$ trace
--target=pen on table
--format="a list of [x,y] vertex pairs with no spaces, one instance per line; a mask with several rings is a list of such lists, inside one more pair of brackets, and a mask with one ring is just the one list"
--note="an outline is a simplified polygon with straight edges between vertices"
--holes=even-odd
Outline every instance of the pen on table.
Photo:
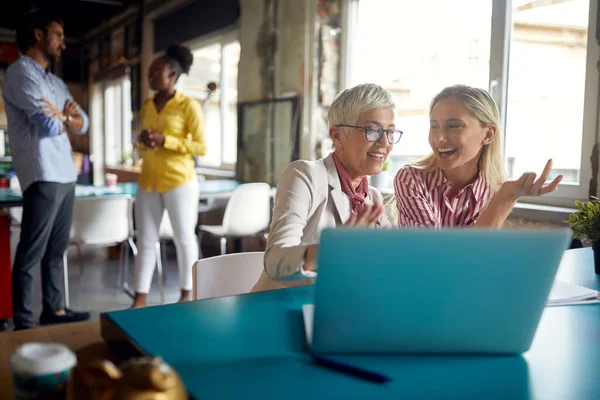
[[312,359],[315,364],[362,379],[378,383],[385,383],[393,380],[389,377],[379,373],[355,366],[350,365],[327,358],[320,357],[313,354]]

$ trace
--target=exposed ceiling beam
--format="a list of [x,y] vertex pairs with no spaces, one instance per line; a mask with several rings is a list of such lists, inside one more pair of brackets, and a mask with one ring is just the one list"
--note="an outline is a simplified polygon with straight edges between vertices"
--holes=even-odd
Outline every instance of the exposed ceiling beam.
[[15,41],[15,30],[6,29],[4,28],[0,28],[0,42],[11,42],[11,43]]
[[120,6],[124,6],[124,4],[122,1],[112,0],[77,0],[75,1],[83,2],[94,3],[106,5]]
[[151,18],[155,17],[157,13],[161,13],[175,9],[193,1],[194,0],[138,0],[121,13],[113,17],[101,25],[85,34],[81,40],[84,43],[91,41],[100,36],[109,32],[119,26],[136,20],[138,16],[140,1],[144,1],[144,13],[146,17]]

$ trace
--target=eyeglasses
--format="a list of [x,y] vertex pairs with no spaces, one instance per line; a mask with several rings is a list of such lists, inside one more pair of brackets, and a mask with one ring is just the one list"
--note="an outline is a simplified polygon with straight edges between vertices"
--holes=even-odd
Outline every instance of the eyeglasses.
[[367,126],[356,126],[341,124],[338,125],[338,127],[348,127],[356,129],[360,129],[364,130],[365,134],[366,140],[370,142],[378,142],[385,133],[389,144],[395,144],[399,142],[402,136],[403,131],[396,129],[384,129],[379,127]]

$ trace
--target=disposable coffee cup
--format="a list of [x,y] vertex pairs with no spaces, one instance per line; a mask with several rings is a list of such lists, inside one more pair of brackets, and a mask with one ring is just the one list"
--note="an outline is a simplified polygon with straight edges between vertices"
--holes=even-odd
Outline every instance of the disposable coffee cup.
[[72,382],[73,370],[77,362],[75,354],[63,344],[57,343],[44,343],[32,342],[20,346],[13,354],[11,360],[11,367],[13,378],[15,400],[43,399],[62,400],[68,400],[72,399],[73,386]]
[[105,175],[105,181],[107,186],[110,187],[115,187],[117,184],[117,176],[116,174],[108,173],[106,174]]

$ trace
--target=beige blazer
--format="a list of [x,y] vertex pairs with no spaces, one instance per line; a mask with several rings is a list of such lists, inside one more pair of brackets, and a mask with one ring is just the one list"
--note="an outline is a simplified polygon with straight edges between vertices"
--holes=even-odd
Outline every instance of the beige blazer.
[[[339,177],[331,154],[324,159],[313,161],[298,160],[288,165],[282,174],[277,188],[273,212],[264,260],[265,270],[252,291],[262,291],[309,284],[315,280],[306,278],[312,274],[303,272],[304,254],[308,246],[319,242],[320,232],[325,228],[343,225],[350,215],[350,200],[342,191]],[[378,201],[383,202],[380,192],[373,187],[369,187],[368,202]],[[385,212],[380,218],[380,227],[385,229],[392,226]]]

